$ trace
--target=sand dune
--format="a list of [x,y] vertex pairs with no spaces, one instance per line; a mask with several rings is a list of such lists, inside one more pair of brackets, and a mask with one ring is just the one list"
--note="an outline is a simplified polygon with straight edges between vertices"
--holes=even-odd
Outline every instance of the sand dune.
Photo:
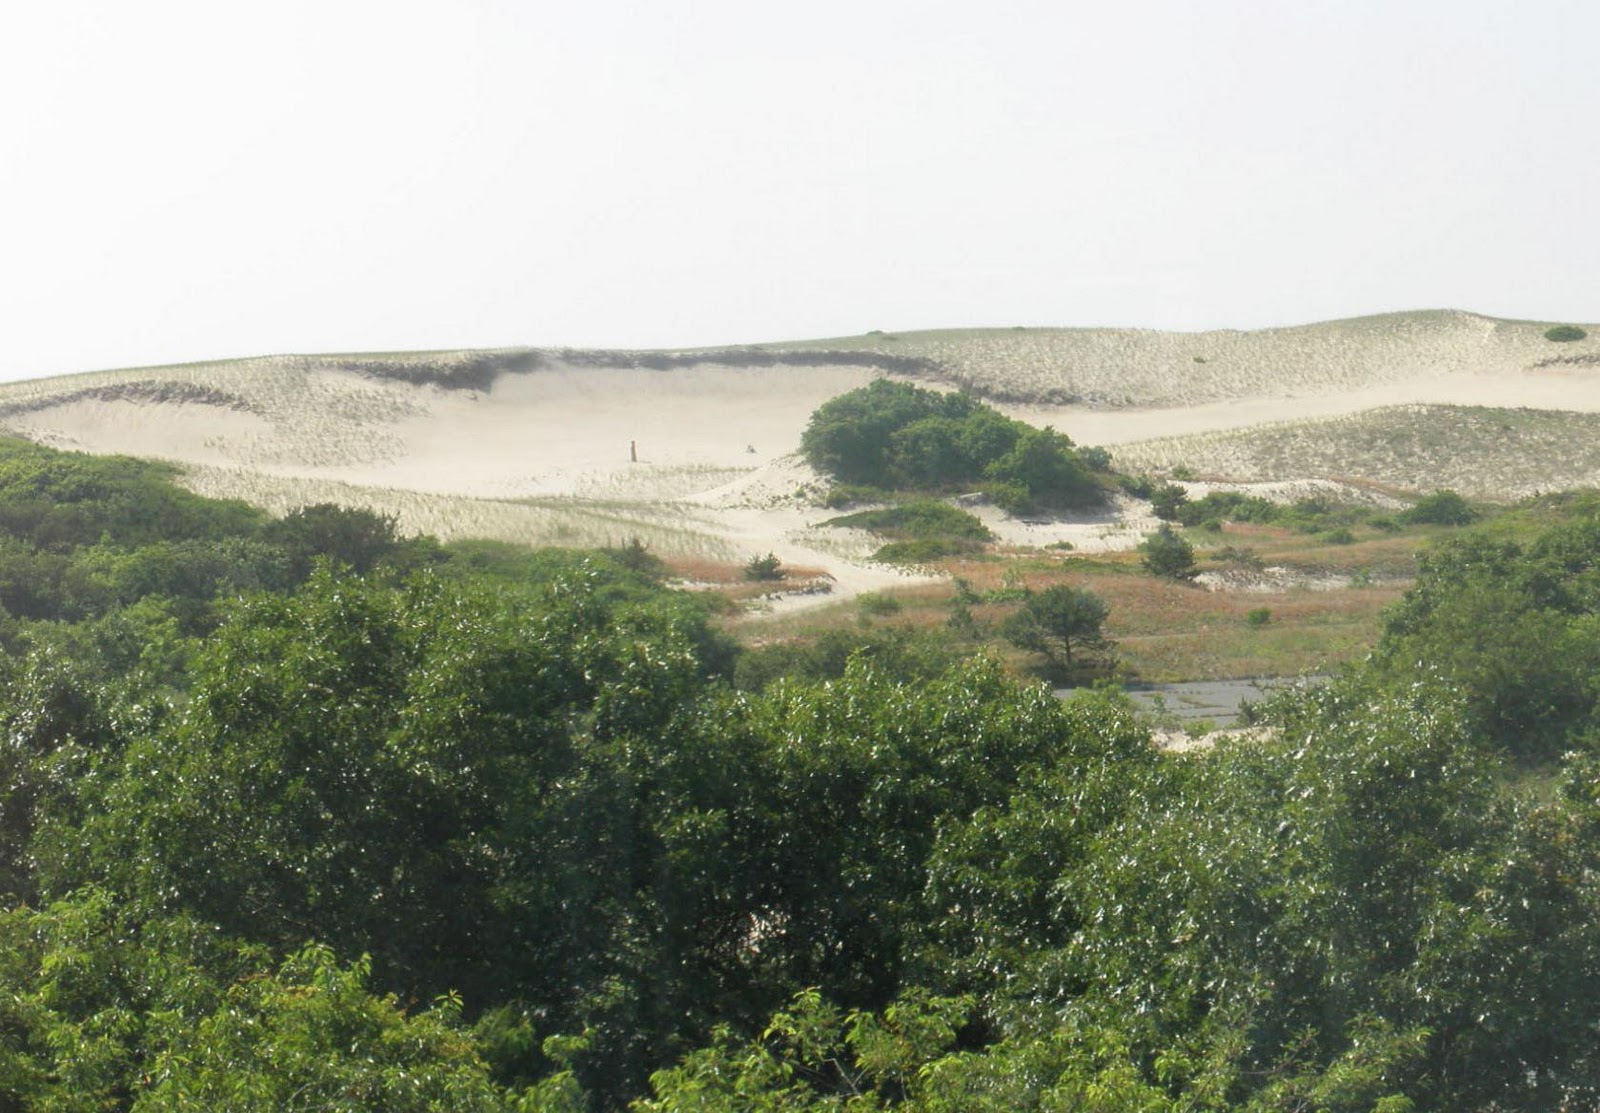
[[[1463,421],[1463,407],[1529,408],[1554,414],[1600,414],[1600,338],[1559,345],[1544,338],[1545,323],[1503,321],[1454,311],[1430,311],[1252,332],[1171,333],[1102,329],[1020,329],[917,333],[670,353],[515,350],[354,356],[282,356],[69,376],[0,386],[0,427],[57,447],[167,459],[185,466],[195,489],[246,498],[277,509],[331,498],[398,513],[407,527],[449,536],[491,535],[538,543],[603,544],[639,535],[661,551],[736,560],[771,550],[787,562],[828,568],[842,593],[902,581],[900,573],[864,561],[872,540],[815,528],[827,515],[809,499],[819,481],[794,455],[809,414],[825,400],[885,375],[974,390],[1025,421],[1056,426],[1081,443],[1107,445],[1128,466],[1160,468],[1182,463],[1226,480],[1343,479],[1414,489],[1449,484],[1484,496],[1600,479],[1593,421]],[[1078,548],[1132,545],[1150,524],[1127,504],[1110,517],[1065,523],[992,522],[1009,544],[1072,542]],[[1434,429],[1458,429],[1457,439],[1432,462],[1414,448]],[[1536,453],[1543,462],[1534,479],[1516,477],[1517,460]],[[1462,438],[1465,426],[1500,429],[1498,437]]]

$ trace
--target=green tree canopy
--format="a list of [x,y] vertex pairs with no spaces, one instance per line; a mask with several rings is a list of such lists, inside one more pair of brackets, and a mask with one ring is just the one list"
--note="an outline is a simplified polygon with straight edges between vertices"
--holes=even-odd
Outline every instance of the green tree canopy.
[[1022,606],[1007,619],[1001,630],[1008,639],[1021,648],[1043,654],[1068,671],[1075,665],[1074,654],[1080,664],[1085,655],[1105,650],[1109,644],[1102,627],[1110,611],[1107,604],[1090,590],[1064,585],[1053,585],[1024,599]]

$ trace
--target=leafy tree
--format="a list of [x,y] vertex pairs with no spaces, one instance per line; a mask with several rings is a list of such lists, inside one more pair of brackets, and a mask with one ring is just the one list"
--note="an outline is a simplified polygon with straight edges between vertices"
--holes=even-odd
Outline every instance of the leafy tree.
[[1167,523],[1163,523],[1156,532],[1147,536],[1139,547],[1143,567],[1153,575],[1177,581],[1188,581],[1194,579],[1198,572],[1193,547]]
[[1109,644],[1102,629],[1109,612],[1107,604],[1090,590],[1064,585],[1053,585],[1040,592],[1030,594],[1019,609],[1008,618],[1001,629],[1005,637],[1021,648],[1043,654],[1066,670],[1072,670],[1076,651],[1080,664],[1084,655],[1104,650]]

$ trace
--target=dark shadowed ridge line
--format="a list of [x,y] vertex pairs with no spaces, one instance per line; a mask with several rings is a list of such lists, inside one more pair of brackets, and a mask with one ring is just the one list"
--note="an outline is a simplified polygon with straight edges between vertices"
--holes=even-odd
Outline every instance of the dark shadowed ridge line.
[[535,372],[557,362],[576,368],[670,370],[693,366],[750,367],[873,367],[908,376],[937,376],[944,370],[934,359],[863,351],[792,350],[775,352],[756,347],[697,351],[643,351],[572,349],[487,352],[429,361],[376,357],[348,357],[328,359],[321,366],[375,378],[458,390],[489,390],[502,375]]
[[572,366],[666,370],[698,365],[741,367],[793,366],[798,367],[873,367],[908,375],[932,375],[943,371],[942,366],[932,359],[870,351],[796,349],[780,351],[753,347],[696,351],[561,350],[557,355]]
[[1532,366],[1536,369],[1560,366],[1587,366],[1600,365],[1600,353],[1580,353],[1582,354],[1553,356],[1538,360]]
[[83,388],[0,404],[0,417],[22,414],[80,401],[122,401],[160,403],[191,403],[229,409],[242,412],[257,412],[250,402],[238,395],[193,383],[153,380]]
[[452,390],[489,390],[501,375],[532,372],[545,364],[545,354],[537,350],[481,352],[443,358],[431,362],[414,359],[389,359],[382,357],[339,357],[328,359],[321,365],[329,369],[351,372],[371,378],[403,382],[415,385],[433,385]]

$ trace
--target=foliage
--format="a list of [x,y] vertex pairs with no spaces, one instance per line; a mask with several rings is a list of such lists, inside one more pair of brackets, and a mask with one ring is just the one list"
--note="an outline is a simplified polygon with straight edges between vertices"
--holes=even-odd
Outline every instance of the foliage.
[[0,438],[0,532],[40,551],[58,553],[99,542],[104,536],[113,536],[120,545],[134,547],[155,542],[210,540],[250,533],[263,521],[263,514],[241,503],[202,499],[172,484],[176,469],[169,465],[120,457],[99,457],[58,452],[16,439]]
[[1109,610],[1107,604],[1090,590],[1065,585],[1054,585],[1025,598],[1022,606],[1007,619],[1002,628],[1003,635],[1018,647],[1043,654],[1060,667],[1070,671],[1075,665],[1074,653],[1081,664],[1086,655],[1103,651],[1110,646],[1103,629]]
[[1147,536],[1139,547],[1143,567],[1153,575],[1177,581],[1190,581],[1197,575],[1197,570],[1193,547],[1167,523],[1163,523],[1157,531]]
[[650,550],[638,536],[632,536],[620,546],[600,550],[608,557],[621,566],[646,577],[658,581],[665,578],[668,570],[664,561]]
[[920,499],[891,507],[862,511],[828,520],[825,525],[838,527],[866,529],[895,540],[935,540],[976,545],[993,540],[993,534],[981,521],[967,511],[935,499]]
[[777,556],[770,552],[763,555],[752,556],[746,563],[743,570],[743,575],[746,580],[756,582],[772,582],[784,580],[787,574]]
[[1400,516],[1404,521],[1414,524],[1429,524],[1451,526],[1468,525],[1479,516],[1462,496],[1453,491],[1440,490],[1421,498]]
[[284,550],[289,559],[291,579],[301,583],[308,577],[317,558],[325,558],[364,574],[385,563],[400,568],[418,567],[445,559],[443,552],[432,539],[402,539],[395,517],[332,504],[320,504],[296,509],[265,529],[266,539]]
[[1067,437],[1049,429],[1036,429],[1013,420],[963,394],[944,394],[881,378],[864,387],[831,400],[814,412],[802,437],[802,451],[810,464],[842,484],[891,490],[943,492],[984,485],[1004,507],[1018,511],[1035,507],[1064,508],[1100,505],[1106,494],[1095,474],[1110,464],[1103,452],[1086,462]]
[[778,681],[818,682],[842,679],[851,660],[858,657],[870,663],[875,673],[902,682],[926,682],[940,676],[958,661],[957,653],[947,638],[906,626],[890,626],[868,631],[844,629],[828,630],[809,640],[779,642],[746,650],[739,657],[733,671],[734,686],[744,691],[758,691]]
[[[1188,495],[1184,488],[1176,484],[1164,483],[1153,490],[1150,495],[1153,513],[1159,518],[1165,521],[1178,521],[1183,507],[1188,501]],[[1201,519],[1197,518],[1196,521],[1188,524],[1197,524]]]
[[899,599],[892,595],[880,592],[864,592],[857,597],[856,602],[862,617],[885,617],[899,614],[903,608]]
[[1550,756],[1591,731],[1595,690],[1591,678],[1600,662],[1600,625],[1595,618],[1600,602],[1600,520],[1591,517],[1552,528],[1529,545],[1470,534],[1440,545],[1422,561],[1417,585],[1389,618],[1377,654],[1377,665],[1398,681],[1426,663],[1425,683],[1461,691],[1483,730],[1518,753]]
[[9,1037],[0,1050],[0,1099],[10,1107],[46,1109],[170,1109],[289,1110],[378,1108],[421,1111],[521,1109],[519,1096],[496,1085],[459,1018],[460,1002],[447,997],[434,1008],[408,1015],[393,998],[370,994],[363,962],[343,963],[324,947],[308,947],[275,965],[265,952],[218,935],[213,927],[181,917],[134,922],[106,894],[89,890],[38,912],[23,908],[0,915],[0,963],[8,990],[0,1015]]
[[1588,334],[1583,328],[1572,325],[1557,325],[1547,329],[1543,335],[1548,340],[1556,342],[1569,342],[1580,341],[1586,338]]
[[1304,497],[1288,505],[1276,504],[1264,498],[1235,491],[1212,491],[1200,499],[1176,502],[1170,520],[1189,528],[1227,521],[1280,525],[1304,533],[1312,534],[1351,529],[1362,524],[1377,526],[1381,518],[1372,508],[1350,503],[1341,503],[1319,496]]
[[[855,629],[733,655],[695,600],[654,583],[638,558],[407,541],[382,521],[319,511],[286,526],[171,496],[178,536],[150,537],[117,506],[166,504],[161,476],[21,448],[15,480],[42,483],[35,530],[0,542],[0,583],[22,610],[0,624],[0,1084],[0,1107],[50,1109],[279,1108],[1001,1111],[1014,1109],[1197,1110],[1592,1109],[1600,1092],[1600,520],[1592,497],[1541,500],[1539,533],[1459,531],[1432,549],[1371,659],[1318,687],[1271,697],[1256,710],[1265,731],[1188,754],[1161,752],[1125,695],[1096,689],[1067,700],[1016,682],[942,630]],[[1079,664],[1105,604],[1070,586],[1030,594],[1015,577],[991,595],[958,585],[957,614],[1006,598],[1039,645]],[[1288,507],[1288,520],[1353,529],[1337,503]],[[0,482],[0,507],[29,502]]]
[[984,543],[993,539],[993,534],[973,515],[947,503],[933,499],[920,499],[895,506],[862,511],[830,520],[825,525],[869,530],[894,539],[891,543],[880,547],[872,559],[888,562],[920,563],[979,551]]

